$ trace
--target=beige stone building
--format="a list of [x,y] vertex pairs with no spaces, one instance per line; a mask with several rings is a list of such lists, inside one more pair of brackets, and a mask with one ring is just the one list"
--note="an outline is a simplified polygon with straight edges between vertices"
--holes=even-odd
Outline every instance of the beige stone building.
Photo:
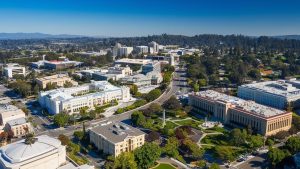
[[116,157],[123,152],[129,152],[143,145],[145,141],[145,133],[137,129],[125,124],[121,122],[115,123],[111,122],[107,122],[100,125],[94,128],[89,131],[90,139],[91,143],[93,143],[98,149],[103,151],[104,153],[112,155]]
[[25,118],[25,113],[20,109],[15,106],[6,104],[2,104],[1,106],[0,104],[0,124],[2,127],[3,128],[6,124],[9,121],[21,118]]
[[7,122],[5,126],[5,131],[10,131],[12,132],[14,137],[20,137],[32,132],[32,128],[30,123],[25,120],[27,119],[23,118],[17,118],[19,119],[12,120]]
[[48,83],[56,84],[56,85],[60,87],[64,86],[65,83],[68,82],[72,83],[74,87],[75,86],[79,84],[78,83],[74,81],[66,74],[55,74],[57,75],[48,76],[40,78],[37,78],[36,81],[39,86],[41,87],[39,88],[45,89]]
[[189,95],[189,103],[193,108],[194,110],[203,111],[207,113],[212,113],[214,117],[219,119],[226,124],[229,124],[235,126],[241,126],[245,127],[250,126],[255,131],[260,134],[267,136],[273,135],[280,131],[286,131],[290,129],[292,121],[292,113],[258,104],[252,101],[247,101],[236,97],[230,96],[210,90],[207,90]]

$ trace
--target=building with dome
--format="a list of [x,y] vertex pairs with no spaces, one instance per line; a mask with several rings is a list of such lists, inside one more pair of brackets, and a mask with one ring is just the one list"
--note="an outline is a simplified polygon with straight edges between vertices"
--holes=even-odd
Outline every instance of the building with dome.
[[9,144],[5,146],[0,148],[0,168],[3,169],[56,169],[66,164],[66,147],[62,145],[60,141],[54,138],[44,135],[35,138],[31,143],[25,140],[21,140],[17,142]]

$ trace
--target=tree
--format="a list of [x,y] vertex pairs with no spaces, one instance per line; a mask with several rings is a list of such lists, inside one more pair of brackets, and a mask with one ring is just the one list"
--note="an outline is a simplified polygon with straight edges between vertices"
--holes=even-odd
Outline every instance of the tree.
[[151,168],[155,163],[156,160],[158,160],[161,154],[161,150],[159,146],[157,144],[151,143],[146,143],[141,147],[139,148],[134,151],[135,160],[137,163],[138,168],[145,169]]
[[54,117],[54,124],[60,127],[66,126],[65,125],[68,123],[69,119],[69,115],[65,113],[58,113],[60,114],[56,114]]
[[238,146],[244,144],[246,140],[247,134],[248,133],[244,130],[241,130],[237,128],[236,128],[232,130],[230,134],[230,138],[232,142],[232,144]]
[[137,85],[133,84],[130,86],[130,93],[135,96],[138,92],[138,88]]
[[157,113],[161,113],[163,110],[160,104],[156,103],[152,103],[152,105],[151,103],[148,109],[148,110],[150,114]]
[[133,124],[138,126],[142,126],[146,123],[146,119],[142,112],[138,111],[136,111],[132,113],[131,118]]
[[134,154],[130,152],[124,152],[122,153],[116,158],[114,162],[114,167],[112,168],[117,169],[136,169],[138,168],[134,158]]
[[214,149],[215,155],[219,158],[224,161],[232,161],[234,160],[234,156],[233,152],[234,152],[232,148],[228,146],[215,146]]
[[182,108],[182,107],[181,103],[177,100],[175,96],[171,96],[173,97],[170,97],[170,99],[166,101],[163,105],[163,106],[165,109],[174,110],[178,110]]
[[254,79],[255,80],[260,80],[261,78],[261,74],[259,70],[257,69],[253,69],[249,71],[248,76]]
[[161,140],[160,139],[160,134],[159,133],[155,131],[151,131],[146,137],[147,142],[152,142]]
[[264,144],[264,138],[260,135],[251,135],[249,136],[250,138],[249,144],[248,142],[250,148],[254,149],[262,147]]
[[81,118],[85,119],[84,118],[88,117],[88,111],[87,113],[88,107],[86,106],[81,108],[79,114],[80,112]]
[[195,92],[199,92],[199,87],[200,89],[199,84],[195,83],[193,86],[194,93]]
[[161,90],[159,89],[154,89],[149,92],[149,93],[145,95],[145,99],[149,102],[154,100],[158,98],[161,94]]
[[286,157],[289,155],[289,152],[285,150],[281,150],[277,148],[271,148],[268,153],[268,159],[271,163],[274,166],[280,162]]
[[212,163],[210,167],[208,168],[211,169],[220,169],[220,166],[216,163]]
[[201,169],[207,168],[206,167],[206,161],[204,160],[200,160],[196,162],[196,166],[200,168]]
[[70,143],[70,139],[66,136],[62,134],[61,133],[58,137],[58,138],[61,142],[62,145],[68,145]]
[[167,142],[164,148],[164,152],[167,153],[165,154],[171,157],[175,157],[175,159],[178,155],[179,156],[178,148],[179,146],[179,142],[176,137],[170,137],[167,141]]
[[63,86],[65,87],[63,88],[68,88],[73,86],[73,83],[69,81],[66,81]]
[[201,158],[203,156],[204,152],[204,150],[200,148],[197,144],[190,139],[186,139],[183,141],[183,145],[187,150],[187,151],[191,156],[192,158],[197,159]]
[[73,134],[74,138],[75,138],[79,141],[81,141],[84,137],[84,132],[82,131],[75,131]]
[[291,136],[288,140],[287,139],[286,146],[291,153],[294,154],[300,151],[300,138],[296,136],[292,137]]

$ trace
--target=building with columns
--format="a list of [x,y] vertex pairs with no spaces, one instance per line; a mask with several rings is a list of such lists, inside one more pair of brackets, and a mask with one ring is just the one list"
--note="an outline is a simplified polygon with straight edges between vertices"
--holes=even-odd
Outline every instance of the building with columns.
[[189,95],[189,104],[197,111],[203,111],[207,113],[211,113],[214,117],[218,118],[222,122],[234,126],[238,126],[245,127],[249,126],[256,132],[265,136],[273,135],[281,131],[286,131],[290,129],[292,121],[292,113],[286,111],[280,110],[262,105],[254,102],[255,101],[248,101],[235,97],[224,94],[212,90],[208,90],[195,93]]

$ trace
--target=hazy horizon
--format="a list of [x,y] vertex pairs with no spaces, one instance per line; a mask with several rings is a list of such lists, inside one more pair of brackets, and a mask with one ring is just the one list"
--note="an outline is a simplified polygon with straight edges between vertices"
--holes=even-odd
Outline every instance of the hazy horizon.
[[150,1],[126,0],[122,1],[114,0],[107,1],[103,0],[66,0],[62,1],[58,0],[44,1],[32,0],[24,1],[20,0],[0,1],[0,17],[1,23],[0,32],[9,33],[16,33],[21,32],[28,33],[63,34],[91,36],[128,37],[168,34],[191,36],[201,34],[218,34],[223,35],[240,34],[248,36],[255,36],[300,35],[300,10],[298,10],[300,2],[291,0],[284,1],[276,0],[265,0],[262,2],[258,0],[245,1],[235,0],[226,1],[220,0],[213,0],[209,1],[199,0],[191,0],[187,1],[179,0],[166,0],[162,1],[156,0]]

